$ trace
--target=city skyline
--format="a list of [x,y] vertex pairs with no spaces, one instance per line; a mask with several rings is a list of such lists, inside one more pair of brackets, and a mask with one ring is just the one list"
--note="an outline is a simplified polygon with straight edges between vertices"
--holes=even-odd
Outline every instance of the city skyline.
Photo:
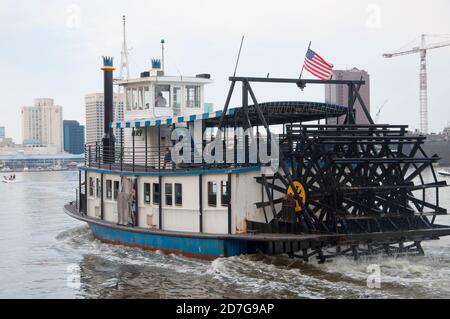
[[[275,8],[270,2],[258,1],[258,7],[269,9],[249,15],[254,2],[248,1],[236,10],[237,3],[210,4],[206,1],[198,1],[190,5],[176,1],[154,4],[139,2],[130,5],[122,4],[106,11],[102,10],[103,5],[100,1],[49,2],[42,4],[15,5],[10,1],[4,1],[0,6],[0,38],[8,44],[0,54],[0,65],[9,76],[0,79],[2,87],[9,88],[5,93],[0,126],[6,126],[7,134],[17,142],[21,141],[19,109],[35,96],[51,96],[65,106],[65,116],[85,124],[84,97],[88,92],[101,92],[102,74],[100,70],[102,55],[114,55],[115,65],[119,66],[122,41],[122,14],[127,15],[128,46],[132,48],[130,55],[131,78],[150,68],[150,58],[160,57],[160,38],[166,39],[166,69],[168,74],[192,75],[199,73],[211,73],[215,82],[206,90],[206,101],[220,108],[226,98],[227,78],[232,75],[241,35],[246,36],[238,71],[239,75],[298,77],[307,45],[311,39],[314,47],[339,69],[364,68],[371,76],[372,116],[386,99],[390,99],[380,116],[380,122],[399,121],[410,126],[411,130],[419,127],[419,57],[413,56],[392,60],[383,59],[381,53],[394,51],[422,33],[437,34],[450,34],[450,29],[445,17],[450,8],[450,4],[444,0],[435,2],[415,1],[390,3],[383,1],[367,1],[327,2],[328,12],[320,12],[322,1],[300,4],[296,1],[283,1]],[[428,53],[429,119],[431,132],[442,131],[449,121],[448,92],[445,78],[450,70],[450,66],[445,62],[450,53],[450,49],[446,48]],[[275,95],[283,94],[287,99],[308,100],[324,99],[323,88],[309,87],[303,93],[294,87],[290,90],[281,89]],[[144,17],[151,11],[162,12],[150,21]],[[260,90],[262,98],[270,100],[275,94]],[[398,15],[405,18],[398,24]],[[271,24],[262,23],[270,18]],[[34,50],[41,46],[46,50]]]

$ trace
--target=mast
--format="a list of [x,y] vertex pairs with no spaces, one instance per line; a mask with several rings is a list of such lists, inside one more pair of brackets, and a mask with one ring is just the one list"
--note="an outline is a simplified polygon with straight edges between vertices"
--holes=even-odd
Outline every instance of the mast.
[[[119,80],[128,80],[130,76],[129,64],[128,53],[128,49],[126,39],[126,17],[127,16],[123,15],[123,40],[121,54],[121,60],[119,76]],[[121,86],[118,86],[118,98],[116,102],[116,106],[114,111],[114,115],[115,121],[123,121],[124,119],[125,96],[125,91],[121,99]],[[118,143],[121,143],[123,136],[123,132],[118,133]]]
[[123,41],[121,53],[120,79],[123,80],[128,80],[130,76],[129,66],[128,51],[126,39],[126,17],[124,14],[123,19]]

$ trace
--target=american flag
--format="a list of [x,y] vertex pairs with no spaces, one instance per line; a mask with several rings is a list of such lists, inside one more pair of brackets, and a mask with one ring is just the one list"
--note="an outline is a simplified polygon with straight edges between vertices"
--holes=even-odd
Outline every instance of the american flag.
[[304,64],[304,68],[313,75],[321,79],[322,80],[326,80],[330,78],[334,66],[326,61],[318,54],[312,50],[308,49],[305,59]]

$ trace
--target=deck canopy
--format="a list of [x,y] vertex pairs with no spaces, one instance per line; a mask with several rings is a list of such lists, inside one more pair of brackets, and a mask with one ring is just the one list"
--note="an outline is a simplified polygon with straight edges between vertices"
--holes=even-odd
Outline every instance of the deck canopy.
[[[274,125],[286,123],[293,123],[315,121],[327,118],[338,117],[347,113],[347,107],[333,104],[313,102],[288,101],[282,102],[268,102],[259,104],[261,110],[270,124]],[[203,120],[206,127],[214,127],[218,125],[223,112],[221,111],[170,118],[144,119],[137,119],[126,121],[116,121],[111,123],[111,127],[116,128],[136,128],[176,124],[179,123],[186,123],[199,120]],[[238,123],[245,118],[244,112],[244,108],[239,107],[237,108],[229,108],[225,117],[225,122],[234,123],[235,117]],[[257,126],[262,125],[257,115],[255,105],[248,106],[248,115],[252,125]]]

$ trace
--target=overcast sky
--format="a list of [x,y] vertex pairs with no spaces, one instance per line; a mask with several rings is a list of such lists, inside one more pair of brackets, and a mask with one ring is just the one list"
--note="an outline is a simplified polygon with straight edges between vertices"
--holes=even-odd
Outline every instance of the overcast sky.
[[[127,31],[132,78],[149,68],[151,58],[160,56],[160,38],[166,39],[166,70],[168,74],[194,75],[200,73],[211,73],[215,83],[208,87],[206,100],[214,103],[217,110],[223,106],[228,87],[227,77],[232,74],[241,36],[246,36],[238,74],[257,76],[298,77],[308,43],[312,40],[312,48],[340,69],[355,67],[367,70],[371,77],[371,102],[373,116],[385,100],[390,99],[380,116],[380,122],[408,124],[413,128],[419,127],[419,58],[417,54],[391,59],[382,58],[382,53],[397,50],[421,34],[450,34],[450,0],[371,1],[351,0],[324,0],[320,1],[286,0],[269,1],[259,0],[211,0],[115,1],[49,1],[0,0],[0,69],[1,105],[0,126],[6,126],[7,134],[20,143],[20,106],[32,105],[34,97],[50,97],[64,107],[64,119],[75,119],[84,123],[84,94],[102,91],[101,55],[112,55],[116,57],[115,64],[119,64],[122,38],[121,29],[121,18],[124,13],[128,19]],[[429,114],[430,130],[439,132],[450,120],[450,47],[428,51]],[[324,100],[324,88],[311,87],[302,92],[294,87],[256,87],[256,94],[260,100]],[[446,38],[430,37],[429,42],[439,42]],[[408,47],[418,45],[417,41]]]

